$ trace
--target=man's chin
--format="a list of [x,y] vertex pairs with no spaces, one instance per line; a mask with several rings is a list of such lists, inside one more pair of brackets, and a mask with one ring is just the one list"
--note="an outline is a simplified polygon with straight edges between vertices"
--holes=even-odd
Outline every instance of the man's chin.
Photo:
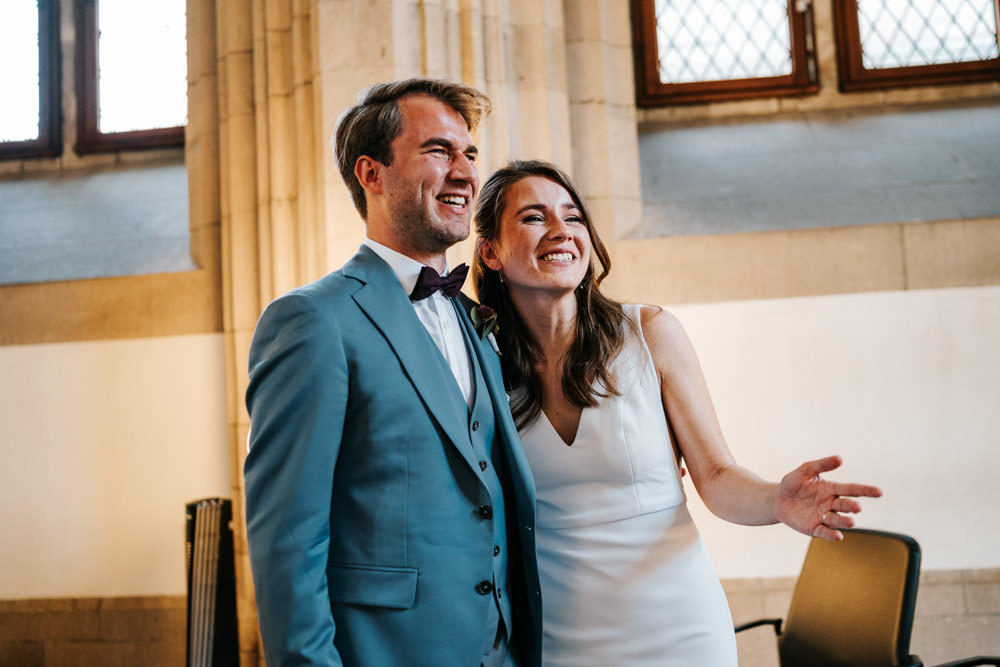
[[420,250],[427,254],[439,254],[443,253],[456,244],[465,240],[469,237],[469,232],[462,234],[456,234],[450,235],[442,234],[422,239]]
[[468,219],[460,224],[452,224],[445,227],[438,236],[438,240],[443,243],[448,247],[457,243],[464,241],[469,238],[471,230]]

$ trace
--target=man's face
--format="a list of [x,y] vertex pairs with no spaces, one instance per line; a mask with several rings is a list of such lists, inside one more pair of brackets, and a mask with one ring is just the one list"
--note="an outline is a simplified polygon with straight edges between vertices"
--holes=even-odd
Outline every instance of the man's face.
[[400,100],[399,107],[402,117],[402,132],[392,143],[392,164],[383,168],[383,188],[388,213],[398,239],[411,250],[421,254],[439,254],[455,243],[468,238],[473,201],[479,189],[478,171],[474,162],[477,150],[462,116],[445,103],[426,95],[411,95]]

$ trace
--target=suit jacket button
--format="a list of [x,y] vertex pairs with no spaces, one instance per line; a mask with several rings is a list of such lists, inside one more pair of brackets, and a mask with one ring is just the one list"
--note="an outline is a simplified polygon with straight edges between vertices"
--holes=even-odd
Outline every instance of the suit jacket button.
[[499,546],[498,545],[494,545],[493,552],[494,557],[498,556],[499,555],[501,550]]
[[482,595],[487,595],[491,593],[493,589],[493,586],[491,582],[487,580],[483,580],[476,584],[475,588],[476,592]]
[[483,505],[478,508],[478,514],[480,518],[484,519],[491,519],[493,516],[493,510],[491,506],[487,505]]
[[479,460],[479,467],[484,471],[488,468],[488,464],[485,460],[481,460],[480,462]]

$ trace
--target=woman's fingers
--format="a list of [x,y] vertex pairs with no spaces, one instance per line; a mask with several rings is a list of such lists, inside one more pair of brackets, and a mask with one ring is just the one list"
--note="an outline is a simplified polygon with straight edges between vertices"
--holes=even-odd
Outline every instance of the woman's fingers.
[[823,473],[834,470],[842,465],[842,458],[838,455],[834,455],[803,463],[800,467],[805,473],[817,476]]
[[861,511],[861,506],[860,502],[852,498],[838,497],[833,502],[830,509],[834,512],[857,513]]
[[842,515],[835,511],[831,510],[822,514],[819,522],[813,531],[812,536],[838,541],[842,539],[843,535],[840,531],[852,528],[855,523],[852,517]]
[[882,494],[881,488],[875,486],[855,483],[832,483],[832,492],[838,496],[871,497],[880,497]]

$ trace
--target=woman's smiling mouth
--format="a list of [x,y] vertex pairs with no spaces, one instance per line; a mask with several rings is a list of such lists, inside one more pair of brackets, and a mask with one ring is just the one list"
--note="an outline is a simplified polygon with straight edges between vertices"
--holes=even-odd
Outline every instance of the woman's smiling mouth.
[[552,253],[549,253],[540,257],[540,261],[563,263],[568,263],[574,260],[575,258],[573,254],[568,252],[556,252]]

